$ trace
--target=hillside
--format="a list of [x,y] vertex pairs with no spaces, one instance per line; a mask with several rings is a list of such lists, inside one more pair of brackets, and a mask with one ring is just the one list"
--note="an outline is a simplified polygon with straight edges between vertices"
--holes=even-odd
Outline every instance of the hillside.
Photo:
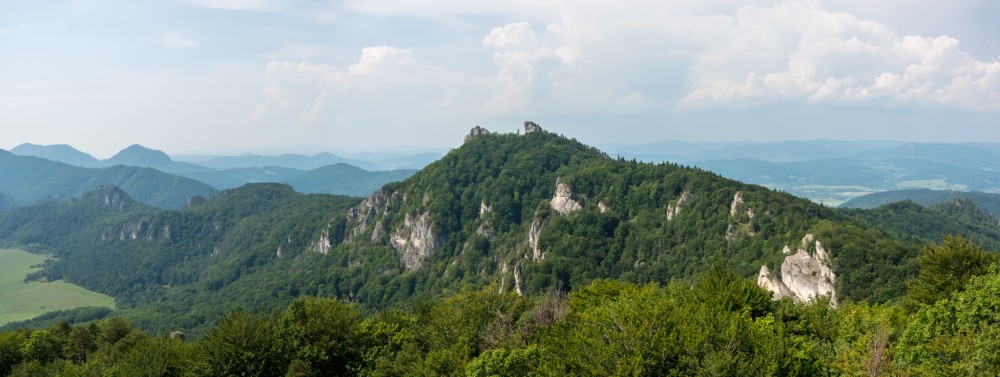
[[[824,294],[841,301],[884,302],[901,298],[906,290],[905,281],[916,272],[915,256],[926,241],[902,230],[887,230],[863,218],[762,187],[733,181],[705,171],[669,164],[650,164],[611,158],[576,141],[548,132],[529,122],[523,134],[494,134],[477,127],[462,146],[403,181],[389,184],[364,199],[296,193],[286,185],[254,184],[223,192],[219,197],[195,199],[190,207],[173,212],[132,206],[113,214],[89,210],[62,235],[30,239],[32,226],[16,226],[24,221],[0,213],[0,224],[15,224],[0,233],[1,239],[55,252],[59,258],[37,277],[60,278],[118,298],[119,311],[141,327],[160,333],[179,327],[201,335],[220,314],[240,306],[253,310],[274,310],[303,295],[340,298],[358,303],[363,312],[410,306],[423,300],[450,296],[467,289],[488,289],[534,297],[552,291],[575,291],[597,279],[610,278],[633,283],[688,281],[720,263],[741,276],[787,290],[799,301]],[[805,268],[801,274],[781,273],[789,263]],[[84,209],[87,199],[59,205]],[[793,282],[812,287],[802,291]]]
[[250,183],[268,182],[289,184],[300,192],[333,194],[357,196],[367,196],[388,182],[398,181],[406,178],[413,174],[416,170],[369,171],[350,165],[339,163],[306,171],[278,166],[231,168],[213,171],[178,173],[183,176],[204,182],[218,189],[226,189],[235,188]]
[[66,199],[78,196],[101,185],[111,184],[121,188],[136,200],[161,208],[180,208],[194,195],[212,195],[218,191],[209,186],[197,181],[168,174],[153,169],[129,166],[115,166],[102,169],[78,167],[41,158],[26,156],[18,156],[5,151],[0,151],[0,191],[19,205],[29,205],[47,199]]
[[117,165],[141,167],[153,168],[161,171],[174,174],[196,172],[206,172],[212,170],[205,167],[189,163],[173,161],[167,154],[161,151],[148,148],[136,144],[128,147],[122,150],[115,155],[101,162],[100,166],[113,166]]
[[874,193],[853,199],[843,203],[840,207],[849,208],[871,209],[890,203],[908,200],[924,206],[931,206],[943,203],[959,198],[967,199],[981,209],[995,217],[1000,218],[1000,195],[980,192],[971,192],[944,190],[914,189],[916,190],[903,190]]

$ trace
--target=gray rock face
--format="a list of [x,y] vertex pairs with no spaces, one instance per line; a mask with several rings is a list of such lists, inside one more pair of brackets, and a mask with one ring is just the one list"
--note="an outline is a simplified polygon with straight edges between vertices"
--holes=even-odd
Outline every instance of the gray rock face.
[[794,255],[786,245],[784,252],[786,256],[781,267],[781,280],[771,276],[766,266],[762,266],[758,276],[758,285],[772,292],[775,300],[785,297],[790,297],[797,302],[804,302],[811,301],[819,297],[829,297],[831,306],[836,307],[837,303],[835,288],[836,276],[830,266],[831,262],[830,257],[820,241],[815,240],[815,252],[811,255],[808,251],[808,245],[814,241],[813,235],[807,234],[803,239],[801,244]]
[[[366,231],[369,224],[379,214],[385,215],[388,211],[388,207],[395,203],[398,199],[399,195],[398,191],[391,193],[387,193],[384,189],[379,189],[359,204],[359,205],[348,210],[347,220],[356,224],[350,231],[346,238],[348,242],[352,241],[358,235]],[[372,238],[376,240],[381,227],[376,226],[376,229],[373,231]]]
[[469,134],[465,136],[463,142],[467,142],[473,138],[480,135],[488,135],[492,134],[490,131],[483,127],[477,125],[470,130]]
[[[730,207],[730,220],[725,237],[727,241],[732,241],[741,236],[753,236],[755,233],[751,226],[751,222],[754,218],[755,214],[751,207],[746,205],[741,192],[736,192]],[[744,207],[746,211],[741,211]]]
[[402,225],[390,235],[390,240],[394,248],[401,254],[400,257],[408,270],[414,270],[418,269],[422,266],[425,259],[430,256],[437,246],[437,240],[432,228],[429,210],[418,216],[413,216],[407,214]]
[[329,228],[325,228],[319,239],[312,245],[311,250],[318,253],[326,255],[329,251],[332,245],[330,240],[329,233]]
[[529,229],[528,236],[528,242],[532,252],[531,258],[534,260],[540,260],[544,258],[544,255],[538,245],[541,226],[541,220],[536,216]]
[[525,121],[524,124],[524,128],[525,134],[531,133],[534,132],[543,132],[543,129],[537,124],[532,121]]
[[550,204],[551,208],[562,215],[568,215],[568,214],[581,209],[581,206],[571,198],[571,187],[557,179],[555,192]]
[[668,205],[667,212],[667,220],[669,221],[679,215],[684,204],[692,198],[692,194],[688,191],[684,191],[678,198],[675,203]]

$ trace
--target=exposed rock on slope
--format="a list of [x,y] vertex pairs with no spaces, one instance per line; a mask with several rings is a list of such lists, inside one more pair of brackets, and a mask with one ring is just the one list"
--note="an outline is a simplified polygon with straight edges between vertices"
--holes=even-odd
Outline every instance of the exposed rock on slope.
[[667,208],[667,220],[669,221],[679,215],[681,210],[683,206],[687,201],[691,199],[692,195],[689,191],[684,191],[678,198],[675,203],[669,204]]
[[553,197],[550,203],[551,208],[562,215],[568,215],[568,214],[581,209],[581,206],[571,198],[571,187],[557,179],[556,184],[556,189]]
[[433,232],[429,211],[415,217],[407,214],[402,225],[396,231],[391,234],[390,239],[393,246],[397,251],[401,253],[401,259],[408,270],[412,270],[419,269],[422,265],[424,260],[429,257],[437,246],[436,236]]
[[812,234],[807,234],[795,253],[791,254],[790,250],[786,245],[784,252],[786,256],[781,266],[781,278],[772,277],[766,266],[762,266],[758,276],[758,285],[772,292],[775,300],[790,296],[795,302],[804,302],[811,301],[819,297],[829,297],[831,306],[837,306],[837,299],[834,286],[836,277],[830,266],[831,258],[819,240],[815,240],[815,253],[810,255],[808,251],[809,244],[813,242],[814,238]]
[[482,135],[489,135],[492,133],[487,129],[477,125],[470,130],[469,134],[464,137],[464,142],[468,142],[471,139],[477,136]]
[[525,121],[524,124],[524,129],[526,134],[536,132],[543,132],[543,130],[539,125],[534,122],[530,121]]

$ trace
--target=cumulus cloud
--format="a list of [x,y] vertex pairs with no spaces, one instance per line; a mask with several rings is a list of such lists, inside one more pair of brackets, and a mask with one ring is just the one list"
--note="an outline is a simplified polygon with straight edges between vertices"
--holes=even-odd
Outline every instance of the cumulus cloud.
[[[342,117],[348,114],[360,114],[367,110],[382,107],[382,110],[374,110],[380,115],[408,109],[419,112],[421,107],[439,107],[461,102],[462,92],[456,85],[467,82],[442,69],[421,64],[414,58],[411,50],[388,46],[373,46],[362,49],[358,62],[342,69],[326,64],[303,61],[273,61],[266,67],[266,74],[271,83],[264,93],[265,100],[250,115],[251,120],[260,120],[283,114],[296,114],[300,121],[312,122],[329,117]],[[385,111],[387,107],[397,107],[391,111]]]
[[494,80],[493,95],[482,107],[483,112],[489,115],[505,115],[528,112],[532,97],[532,90],[535,86],[537,65],[546,61],[557,62],[561,60],[554,50],[548,47],[540,47],[535,33],[529,22],[519,22],[494,28],[483,38],[482,45],[495,48],[493,60],[499,70]]
[[724,37],[708,42],[691,68],[690,91],[680,103],[685,108],[748,107],[767,103],[784,102],[877,104],[883,106],[931,106],[969,110],[1000,110],[1000,60],[979,61],[961,50],[956,39],[948,37],[899,36],[893,31],[877,23],[865,21],[849,14],[830,12],[817,1],[790,1],[771,7],[750,6],[739,9],[732,18],[730,26],[717,31]]
[[198,46],[198,43],[193,39],[181,33],[167,33],[162,36],[160,41],[163,46],[174,49],[183,49],[194,48]]

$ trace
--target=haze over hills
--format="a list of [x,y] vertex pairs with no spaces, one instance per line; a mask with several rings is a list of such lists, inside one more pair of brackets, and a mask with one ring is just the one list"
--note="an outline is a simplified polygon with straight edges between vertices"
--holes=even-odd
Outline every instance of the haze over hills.
[[28,143],[24,143],[12,148],[10,152],[18,155],[27,156],[33,156],[81,167],[96,167],[100,165],[100,160],[86,153],[80,151],[69,145],[62,144],[60,145],[37,145]]
[[875,193],[850,200],[840,205],[845,208],[869,209],[876,208],[891,203],[903,201],[910,201],[926,207],[934,206],[952,201],[959,198],[966,199],[977,207],[989,213],[996,218],[1000,218],[1000,195],[987,193],[944,190],[916,189],[912,190],[903,190]]
[[120,187],[140,201],[161,208],[180,208],[194,195],[210,196],[217,192],[214,188],[192,179],[175,176],[154,169],[130,166],[114,166],[107,168],[85,168],[31,156],[19,156],[0,149],[0,191],[18,205],[28,205],[48,199],[66,199],[78,196],[99,186],[109,184]]
[[783,190],[822,203],[837,205],[847,200],[873,192],[913,188],[945,189],[1000,192],[1000,145],[987,143],[907,143],[888,141],[844,141],[814,140],[810,141],[701,143],[666,142],[634,146],[615,146],[612,154],[644,161],[672,161],[701,167],[731,178]]

